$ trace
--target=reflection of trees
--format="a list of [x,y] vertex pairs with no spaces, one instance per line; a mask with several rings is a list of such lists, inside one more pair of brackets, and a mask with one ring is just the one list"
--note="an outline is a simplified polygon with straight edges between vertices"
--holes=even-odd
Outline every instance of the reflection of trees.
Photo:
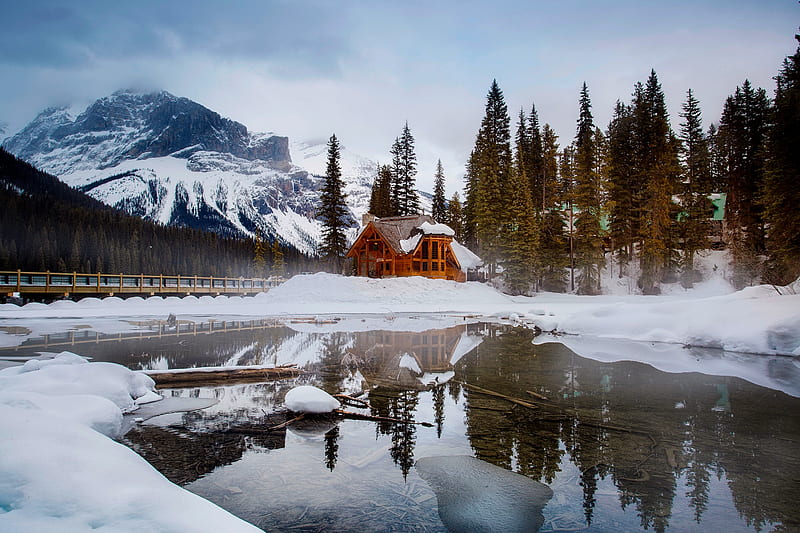
[[339,428],[338,425],[324,434],[325,448],[325,459],[326,467],[333,472],[338,458],[338,446]]
[[599,480],[610,479],[620,491],[620,506],[635,508],[643,528],[662,532],[668,528],[679,479],[685,478],[686,494],[698,524],[708,506],[711,473],[727,477],[736,508],[750,526],[760,530],[770,523],[797,524],[795,506],[800,490],[791,473],[800,470],[793,442],[777,436],[800,434],[800,417],[792,416],[798,402],[780,392],[769,391],[740,380],[696,374],[666,374],[644,364],[625,362],[611,364],[582,359],[560,345],[533,345],[527,333],[519,329],[488,335],[475,356],[465,360],[456,379],[531,402],[530,390],[549,397],[549,401],[538,401],[540,409],[532,410],[468,390],[464,390],[468,437],[477,457],[536,479],[549,484],[558,471],[562,452],[579,468],[586,524],[592,524]]
[[379,435],[390,435],[392,444],[390,450],[390,455],[395,463],[400,467],[404,477],[407,475],[414,463],[414,450],[416,439],[416,426],[412,424],[419,400],[419,393],[415,391],[394,391],[380,387],[371,391],[370,398],[372,415],[395,418],[409,423],[400,423],[381,421],[376,423],[376,430]]
[[437,437],[441,438],[445,415],[444,414],[444,409],[445,403],[444,392],[445,384],[433,387],[432,393],[434,412],[434,418],[437,431]]

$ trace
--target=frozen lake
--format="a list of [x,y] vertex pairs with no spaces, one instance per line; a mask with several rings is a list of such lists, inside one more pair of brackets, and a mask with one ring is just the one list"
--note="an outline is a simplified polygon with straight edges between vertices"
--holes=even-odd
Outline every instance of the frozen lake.
[[[800,399],[796,398],[798,368],[793,358],[697,352],[698,361],[750,369],[740,377],[694,372],[665,372],[642,362],[585,359],[557,343],[534,344],[531,330],[490,323],[443,324],[422,315],[387,321],[386,330],[331,324],[268,320],[183,320],[169,327],[158,321],[47,321],[46,335],[32,335],[19,325],[4,338],[19,338],[22,343],[0,349],[0,359],[11,363],[39,352],[69,350],[97,361],[115,361],[133,369],[179,368],[188,366],[296,364],[306,372],[299,378],[268,383],[166,390],[167,395],[216,399],[219,403],[203,411],[157,416],[135,427],[123,440],[170,479],[268,531],[443,531],[456,527],[453,491],[475,498],[470,507],[497,509],[497,502],[481,492],[456,468],[445,482],[414,466],[419,459],[442,456],[469,456],[550,487],[553,497],[524,508],[513,491],[504,495],[509,514],[519,511],[518,522],[543,531],[759,531],[800,529],[799,496]],[[282,408],[284,394],[296,384],[313,384],[331,393],[363,394],[370,408],[346,407],[353,412],[429,423],[433,426],[327,418],[298,421],[283,429],[257,434],[247,430],[273,426],[287,418]],[[406,331],[397,331],[400,320],[415,325]],[[500,486],[517,486],[501,475]]]

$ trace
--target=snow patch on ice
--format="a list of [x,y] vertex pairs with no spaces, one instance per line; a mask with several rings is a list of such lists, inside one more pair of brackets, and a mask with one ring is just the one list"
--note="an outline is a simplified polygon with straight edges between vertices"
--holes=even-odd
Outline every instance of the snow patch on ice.
[[316,387],[307,385],[295,387],[287,392],[284,403],[287,408],[293,412],[315,414],[328,413],[340,407],[340,402],[326,392]]

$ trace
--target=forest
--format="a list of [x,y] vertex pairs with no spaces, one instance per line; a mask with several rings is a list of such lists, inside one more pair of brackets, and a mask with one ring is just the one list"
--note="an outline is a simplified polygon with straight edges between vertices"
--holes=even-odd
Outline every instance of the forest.
[[307,269],[312,260],[294,249],[275,241],[220,236],[214,233],[187,228],[168,226],[129,215],[107,206],[76,190],[0,148],[0,270],[102,273],[153,274],[247,277],[280,276]]
[[[529,295],[539,290],[599,294],[601,269],[613,262],[615,274],[635,278],[643,294],[658,294],[660,283],[680,281],[687,289],[700,279],[694,264],[698,254],[716,244],[729,250],[733,268],[732,283],[738,288],[759,283],[786,284],[800,276],[800,59],[800,49],[785,60],[777,77],[773,98],[746,80],[726,99],[719,122],[703,128],[700,103],[691,89],[687,89],[677,132],[673,130],[659,79],[653,70],[645,82],[635,83],[630,101],[617,100],[610,123],[603,129],[594,122],[589,88],[584,82],[579,95],[576,137],[562,147],[549,124],[540,125],[536,107],[520,111],[513,136],[507,104],[496,79],[488,92],[484,116],[466,167],[464,207],[457,196],[445,202],[441,164],[437,167],[432,216],[453,226],[459,239],[484,259],[489,277],[500,275],[506,292]],[[407,127],[392,149],[392,164],[379,168],[369,209],[378,216],[408,215],[415,207],[406,200],[415,160],[407,155]],[[724,221],[712,224],[712,197],[724,198]]]

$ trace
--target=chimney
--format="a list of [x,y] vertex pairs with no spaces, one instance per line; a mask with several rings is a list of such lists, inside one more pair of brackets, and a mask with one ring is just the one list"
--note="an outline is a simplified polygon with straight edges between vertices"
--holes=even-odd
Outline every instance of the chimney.
[[362,215],[362,227],[364,227],[370,223],[370,222],[374,222],[377,218],[376,216],[370,213],[366,213]]

